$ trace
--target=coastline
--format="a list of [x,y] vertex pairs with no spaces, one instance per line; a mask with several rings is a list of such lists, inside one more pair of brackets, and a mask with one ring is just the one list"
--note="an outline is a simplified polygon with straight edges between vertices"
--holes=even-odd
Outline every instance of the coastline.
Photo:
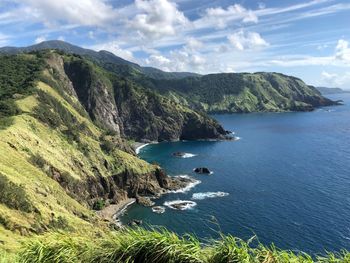
[[136,202],[136,199],[134,198],[128,198],[126,199],[121,201],[117,204],[113,204],[106,206],[106,207],[99,211],[97,211],[97,214],[105,220],[110,221],[117,224],[118,226],[122,226],[122,225],[118,219],[125,211],[129,206]]
[[139,154],[141,149],[151,144],[156,144],[159,142],[153,141],[149,142],[146,142],[148,143],[142,142],[136,142],[132,143],[132,147],[137,155]]
[[138,155],[141,149],[149,145],[151,143],[135,143],[133,146],[135,150],[135,153]]

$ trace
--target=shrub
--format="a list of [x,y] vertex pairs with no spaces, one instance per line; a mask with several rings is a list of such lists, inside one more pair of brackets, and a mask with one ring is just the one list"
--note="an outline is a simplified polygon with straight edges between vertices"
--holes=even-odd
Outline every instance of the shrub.
[[39,154],[38,153],[36,154],[31,155],[30,159],[29,160],[31,163],[41,169],[43,169],[47,163],[45,159]]
[[0,101],[0,117],[4,117],[11,116],[18,114],[20,111],[12,99],[8,99],[6,100]]
[[34,208],[28,199],[28,198],[25,191],[23,186],[19,186],[8,180],[8,178],[2,174],[0,174],[0,203],[4,204],[10,208],[20,210],[26,212],[30,212],[34,211]]
[[106,204],[104,200],[102,199],[98,199],[100,200],[95,201],[93,205],[93,209],[98,211],[103,209],[104,208]]
[[70,229],[69,224],[66,218],[65,218],[61,216],[56,217],[52,217],[48,225],[49,228],[57,230],[61,229],[64,230],[68,230]]
[[103,151],[108,154],[109,154],[114,150],[116,146],[115,145],[112,141],[105,139],[100,143],[100,146],[102,150]]
[[5,129],[10,126],[11,126],[13,122],[13,118],[9,117],[5,117],[1,118],[0,116],[0,130]]

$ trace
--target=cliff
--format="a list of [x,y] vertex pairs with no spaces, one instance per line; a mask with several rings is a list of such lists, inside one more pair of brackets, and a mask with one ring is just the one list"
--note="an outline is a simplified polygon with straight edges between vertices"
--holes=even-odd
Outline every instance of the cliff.
[[[143,89],[148,88],[160,95],[162,95],[179,104],[197,111],[212,113],[268,112],[299,111],[309,111],[321,106],[337,105],[337,103],[326,98],[315,88],[306,84],[298,78],[277,73],[270,72],[248,73],[227,73],[203,75],[186,72],[165,72],[155,68],[144,67],[116,56],[108,51],[95,51],[78,47],[62,41],[47,41],[36,45],[21,48],[9,47],[0,48],[0,53],[11,54],[49,49],[57,49],[69,54],[77,54],[91,61],[108,72],[128,81],[127,85],[130,86],[130,81]],[[179,133],[177,136],[165,136],[165,138],[179,137]]]
[[[186,186],[186,182],[168,176],[156,165],[152,165],[136,157],[125,135],[130,133],[123,126],[134,120],[135,114],[125,117],[127,108],[115,103],[119,98],[116,94],[115,79],[108,77],[102,69],[73,55],[64,55],[49,51],[38,53],[1,56],[0,63],[0,223],[0,247],[10,248],[17,245],[17,241],[31,235],[59,229],[81,231],[88,231],[103,224],[91,209],[119,202],[127,198],[145,195],[157,195]],[[161,124],[176,125],[180,130],[170,138],[178,139],[186,125],[185,121],[180,124],[170,121]],[[141,124],[139,138],[149,138],[140,132],[150,122],[146,122]],[[205,116],[206,125],[211,125],[211,119]],[[160,102],[157,110],[164,111]],[[146,93],[146,98],[140,97],[137,104],[148,97]],[[185,108],[174,115],[185,113]],[[156,109],[147,109],[152,117],[152,111]],[[160,135],[149,139],[161,139]]]
[[181,79],[163,80],[150,80],[138,79],[167,97],[178,100],[194,109],[205,111],[210,113],[265,112],[298,111],[310,111],[317,107],[324,106],[336,105],[337,103],[322,96],[320,92],[315,88],[307,85],[300,79],[278,73],[270,73],[264,72],[260,73],[232,73],[212,74],[199,77],[190,77]]

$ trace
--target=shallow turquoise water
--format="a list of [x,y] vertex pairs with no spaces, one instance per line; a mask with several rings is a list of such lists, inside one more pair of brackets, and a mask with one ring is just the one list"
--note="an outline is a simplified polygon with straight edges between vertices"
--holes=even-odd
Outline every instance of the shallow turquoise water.
[[[256,234],[260,241],[266,244],[275,243],[278,247],[315,253],[330,250],[350,249],[350,95],[339,94],[330,98],[344,100],[347,105],[320,109],[306,113],[214,115],[227,129],[232,130],[242,139],[234,142],[186,142],[162,143],[146,147],[141,150],[140,156],[149,162],[157,161],[170,175],[190,175],[202,182],[187,193],[169,194],[156,201],[159,206],[167,201],[178,200],[191,200],[193,193],[225,191],[229,196],[199,200],[194,200],[197,204],[194,208],[182,211],[174,210],[167,208],[165,214],[154,214],[150,208],[133,205],[121,220],[125,222],[133,218],[142,219],[146,224],[161,225],[179,233],[191,232],[200,237],[216,237],[218,230],[246,239]],[[215,172],[210,176],[192,174],[192,168],[206,166]],[[178,158],[171,156],[176,150],[198,155],[191,158]]]

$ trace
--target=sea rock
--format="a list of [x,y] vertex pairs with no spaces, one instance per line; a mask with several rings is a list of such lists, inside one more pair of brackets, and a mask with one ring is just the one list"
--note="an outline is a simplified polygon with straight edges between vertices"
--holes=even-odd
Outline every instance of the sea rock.
[[165,207],[161,206],[154,206],[153,208],[152,206],[152,211],[155,213],[161,214],[165,212]]
[[142,223],[142,220],[135,219],[128,223],[129,226],[138,226],[142,225],[143,221]]
[[197,203],[192,201],[182,200],[177,200],[173,201],[165,202],[164,205],[165,205],[172,209],[177,210],[185,210],[190,209],[197,205]]
[[150,197],[141,196],[137,196],[136,199],[138,204],[148,207],[153,206],[155,204],[150,198]]
[[176,157],[182,157],[187,153],[183,152],[174,152],[172,155]]
[[193,170],[195,173],[202,174],[210,174],[211,172],[208,168],[204,167],[199,167],[201,168],[196,168]]

